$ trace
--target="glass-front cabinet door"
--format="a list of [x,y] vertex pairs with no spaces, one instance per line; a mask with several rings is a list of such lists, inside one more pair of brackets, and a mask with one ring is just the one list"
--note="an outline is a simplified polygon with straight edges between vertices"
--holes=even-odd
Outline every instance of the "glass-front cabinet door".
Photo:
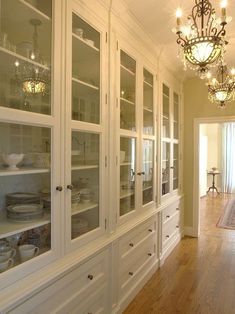
[[142,144],[141,142],[142,150],[142,161],[141,170],[139,174],[142,180],[142,207],[150,203],[154,200],[154,187],[153,189],[154,182],[153,178],[155,169],[154,166],[154,152],[156,137],[155,138],[154,115],[154,78],[153,74],[144,68],[143,69],[143,115],[142,138]]
[[136,116],[137,112],[136,103],[136,61],[128,54],[122,50],[120,50],[120,92],[119,96],[120,102],[120,142],[119,163],[120,167],[119,172],[119,180],[120,185],[119,190],[119,217],[123,217],[129,213],[133,212],[136,208],[136,175],[137,165],[136,158],[137,152],[136,123]]
[[163,83],[162,96],[163,96],[162,101],[162,159],[162,196],[172,193],[174,191],[178,190],[179,186],[179,158],[180,154],[179,147],[180,123],[180,109],[179,96],[176,92],[172,92],[168,86]]
[[174,122],[173,129],[173,190],[177,190],[179,186],[179,96],[178,94],[174,92],[173,95],[173,124]]
[[68,95],[68,103],[66,107],[71,111],[67,113],[67,131],[70,131],[66,138],[67,152],[66,164],[70,164],[70,171],[66,172],[67,192],[66,197],[67,211],[68,215],[66,232],[70,235],[67,242],[68,251],[72,245],[77,246],[87,241],[99,232],[103,232],[105,223],[102,214],[104,210],[103,198],[101,196],[104,191],[104,183],[103,178],[105,177],[104,160],[105,160],[104,151],[105,144],[103,135],[104,131],[104,120],[102,116],[102,106],[105,98],[101,90],[101,85],[104,89],[104,83],[105,71],[101,70],[104,65],[101,58],[105,58],[105,33],[100,25],[96,26],[90,24],[87,18],[79,14],[80,11],[75,2],[71,1],[70,5],[68,23],[68,47],[67,54],[71,55],[70,74],[69,80],[70,84],[67,89]]
[[[0,273],[12,273],[4,283],[9,283],[20,277],[17,271],[17,266],[25,263],[25,270],[21,275],[25,275],[49,261],[58,249],[57,242],[55,235],[58,230],[59,221],[55,224],[58,215],[55,210],[59,205],[60,186],[56,187],[60,179],[59,161],[52,157],[60,153],[59,142],[60,135],[59,126],[59,102],[57,97],[58,87],[52,78],[55,74],[54,59],[52,60],[52,54],[58,61],[59,56],[58,52],[53,52],[52,42],[57,43],[58,38],[53,40],[52,24],[57,15],[52,12],[53,5],[52,1],[14,0],[1,0],[0,5],[0,261]],[[56,71],[60,71],[59,65]],[[57,168],[57,173],[53,170]]]

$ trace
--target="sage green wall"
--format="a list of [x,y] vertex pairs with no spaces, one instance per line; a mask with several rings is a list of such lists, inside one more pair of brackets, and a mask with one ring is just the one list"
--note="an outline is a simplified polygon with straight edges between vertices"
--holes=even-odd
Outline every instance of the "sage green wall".
[[222,110],[217,108],[217,106],[208,100],[207,88],[204,81],[196,77],[186,80],[184,84],[184,183],[185,205],[185,225],[188,227],[193,227],[193,173],[194,151],[194,132],[193,128],[195,118],[203,118],[223,116],[235,116],[235,102],[228,103],[226,108]]

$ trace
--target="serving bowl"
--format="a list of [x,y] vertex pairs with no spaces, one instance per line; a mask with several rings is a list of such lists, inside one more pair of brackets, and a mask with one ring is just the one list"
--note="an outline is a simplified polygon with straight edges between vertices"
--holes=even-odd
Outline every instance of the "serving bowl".
[[8,166],[8,170],[18,170],[17,164],[18,164],[23,160],[24,154],[19,154],[14,153],[10,154],[2,154],[2,156],[4,163]]

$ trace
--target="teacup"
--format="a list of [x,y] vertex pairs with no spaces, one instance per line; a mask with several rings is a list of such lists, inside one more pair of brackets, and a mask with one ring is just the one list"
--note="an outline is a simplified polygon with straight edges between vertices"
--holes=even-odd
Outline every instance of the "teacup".
[[0,248],[0,256],[6,256],[8,258],[12,258],[16,255],[16,251],[15,249],[10,247],[11,246],[8,246]]
[[21,262],[24,262],[38,255],[39,251],[39,248],[32,244],[25,244],[20,246],[19,245],[19,250]]
[[0,272],[4,272],[5,271],[11,267],[13,266],[14,262],[12,258],[8,258],[7,256],[2,256],[4,255],[0,256]]

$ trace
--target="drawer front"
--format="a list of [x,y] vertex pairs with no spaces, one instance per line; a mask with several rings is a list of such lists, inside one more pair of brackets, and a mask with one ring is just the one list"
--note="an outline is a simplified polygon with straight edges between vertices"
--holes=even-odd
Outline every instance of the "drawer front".
[[136,254],[132,260],[132,261],[133,262],[128,265],[123,264],[120,270],[120,272],[119,279],[120,277],[119,286],[120,296],[122,297],[126,295],[133,286],[145,273],[149,268],[152,264],[153,265],[156,259],[156,247],[153,241],[151,242],[141,248],[141,250],[138,255]]
[[74,307],[75,305],[80,306],[83,300],[87,300],[87,297],[103,285],[107,285],[109,268],[108,259],[108,249],[98,254],[63,277],[28,300],[9,313],[27,313],[32,311],[34,313],[67,313],[70,306]]
[[163,223],[169,220],[175,215],[180,212],[181,208],[180,200],[170,205],[163,209],[162,214],[162,219]]
[[62,308],[58,311],[58,310],[54,313],[61,314],[67,313],[74,314],[107,314],[107,301],[108,297],[107,292],[107,287],[108,286],[104,285],[96,288],[94,293],[93,293],[89,295],[85,295],[83,298],[79,297],[77,298],[67,306]]
[[154,233],[156,235],[157,226],[156,219],[151,219],[137,227],[122,238],[119,243],[119,253],[122,258],[131,253],[135,250],[135,248],[143,244],[141,243],[145,241],[145,239],[152,237]]
[[176,214],[171,220],[163,225],[162,240],[163,246],[167,244],[167,243],[171,238],[173,235],[180,232],[181,226],[180,213]]

